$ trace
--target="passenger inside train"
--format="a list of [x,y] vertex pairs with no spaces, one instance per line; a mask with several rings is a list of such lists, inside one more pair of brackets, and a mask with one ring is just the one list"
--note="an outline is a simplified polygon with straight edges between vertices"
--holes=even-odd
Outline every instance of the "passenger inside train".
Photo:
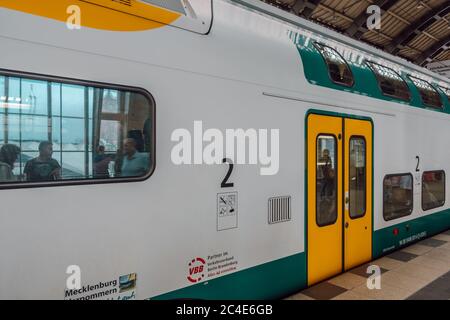
[[17,179],[13,172],[13,168],[16,161],[20,153],[20,148],[13,144],[4,144],[0,149],[0,182],[5,182],[16,181]]
[[44,181],[61,180],[61,167],[57,160],[52,158],[53,152],[53,144],[48,141],[44,141],[39,144],[39,156],[28,161],[27,161],[24,169],[24,173],[27,181],[35,182]]

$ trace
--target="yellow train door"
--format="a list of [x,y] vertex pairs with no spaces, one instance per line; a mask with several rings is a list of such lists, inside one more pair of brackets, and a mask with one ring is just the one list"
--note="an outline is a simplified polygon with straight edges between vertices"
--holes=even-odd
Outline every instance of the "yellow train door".
[[371,259],[372,237],[372,131],[372,123],[368,121],[352,119],[346,118],[344,124],[344,188],[345,192],[344,221],[344,263],[345,271],[370,260]]
[[307,237],[308,285],[313,284],[340,272],[342,268],[342,257],[343,251],[342,240],[342,166],[340,162],[342,157],[342,119],[338,117],[325,116],[310,114],[307,121],[308,131],[307,155],[308,191]]
[[371,259],[372,205],[372,130],[370,121],[350,119],[336,116],[309,114],[307,120],[307,255],[308,285],[314,284]]

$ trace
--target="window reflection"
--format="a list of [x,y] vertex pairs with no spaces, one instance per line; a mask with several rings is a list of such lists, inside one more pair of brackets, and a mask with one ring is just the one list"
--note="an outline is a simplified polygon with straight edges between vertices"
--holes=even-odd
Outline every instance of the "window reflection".
[[84,119],[85,115],[84,116],[85,110],[85,90],[87,88],[80,86],[63,84],[61,92],[61,106],[62,116],[67,117],[74,117]]
[[350,154],[349,179],[349,213],[351,218],[357,218],[365,215],[366,207],[366,151],[365,140],[361,137],[352,137],[349,144]]
[[408,86],[398,73],[392,69],[372,62],[367,62],[367,64],[371,69],[374,73],[378,81],[381,90],[384,95],[390,96],[404,100],[410,100],[410,94]]
[[15,82],[20,90],[17,96],[22,98],[25,102],[30,104],[30,107],[26,108],[21,108],[15,109],[15,113],[23,113],[33,115],[47,115],[48,111],[48,89],[47,87],[48,83],[43,81],[29,80],[19,79],[15,79],[14,83]]
[[55,82],[40,81],[14,77],[0,76],[0,148],[4,147],[0,160],[0,183],[33,182],[46,182],[77,179],[105,179],[125,177],[138,177],[146,175],[152,166],[154,156],[152,153],[153,103],[143,94],[108,88],[100,88]]
[[324,135],[319,135],[317,139],[316,170],[316,221],[319,226],[324,226],[334,224],[337,219],[337,192],[336,169],[336,161],[337,157],[336,150],[336,139],[334,136]]
[[383,182],[383,213],[385,220],[391,220],[411,214],[413,207],[413,179],[411,174],[402,174],[400,175],[392,175],[386,176]]
[[336,50],[324,45],[318,43],[314,43],[314,45],[321,54],[326,61],[330,76],[333,82],[344,85],[348,86],[352,86],[354,81],[353,76],[350,69],[348,65],[344,59]]
[[448,88],[440,86],[439,88],[442,90],[447,97],[449,102],[450,102],[450,88]]
[[444,171],[429,171],[423,173],[422,180],[422,206],[423,210],[429,210],[438,207],[443,206],[445,202],[445,175]]
[[442,104],[439,93],[437,91],[431,84],[426,81],[423,80],[415,77],[409,76],[409,77],[419,91],[421,97],[424,104],[431,107],[441,109],[442,105]]
[[103,97],[103,108],[104,112],[115,113],[116,113],[120,112],[119,108],[120,104],[119,98],[120,98],[119,92],[116,90],[104,90]]

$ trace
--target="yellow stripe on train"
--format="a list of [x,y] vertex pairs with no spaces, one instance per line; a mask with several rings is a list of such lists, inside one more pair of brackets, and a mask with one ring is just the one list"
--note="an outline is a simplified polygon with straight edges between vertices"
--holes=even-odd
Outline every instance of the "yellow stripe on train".
[[161,27],[172,23],[181,16],[180,14],[136,0],[119,1],[109,0],[4,0],[0,0],[0,7],[2,7],[27,13],[60,21],[67,22],[71,14],[68,8],[74,5],[79,6],[81,15],[80,26],[97,29],[113,31],[139,31],[152,29]]

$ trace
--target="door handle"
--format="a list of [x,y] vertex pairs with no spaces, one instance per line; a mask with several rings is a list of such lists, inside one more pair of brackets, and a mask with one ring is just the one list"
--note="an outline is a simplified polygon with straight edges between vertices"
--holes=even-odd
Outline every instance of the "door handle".
[[345,200],[344,198],[345,206],[345,210],[348,211],[349,209],[349,204],[350,200],[349,197],[349,193],[347,190],[345,193]]
[[347,221],[345,224],[345,228],[348,228],[349,227],[349,223]]

